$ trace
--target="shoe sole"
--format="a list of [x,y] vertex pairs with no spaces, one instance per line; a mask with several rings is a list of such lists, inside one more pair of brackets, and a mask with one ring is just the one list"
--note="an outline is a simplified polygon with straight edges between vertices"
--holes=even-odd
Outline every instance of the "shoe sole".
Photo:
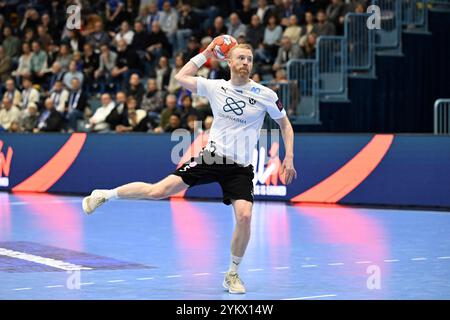
[[235,291],[231,290],[224,280],[222,284],[225,289],[231,294],[243,294],[247,293],[245,291],[241,292],[239,291]]
[[82,203],[82,208],[86,215],[87,214],[91,214],[93,212],[91,211],[90,211],[88,206],[87,201],[89,197],[90,196],[83,198]]

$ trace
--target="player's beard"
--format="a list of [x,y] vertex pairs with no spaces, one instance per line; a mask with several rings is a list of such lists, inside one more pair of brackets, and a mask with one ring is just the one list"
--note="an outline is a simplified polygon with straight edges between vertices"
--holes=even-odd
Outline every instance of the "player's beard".
[[238,74],[241,77],[245,78],[249,78],[250,71],[248,67],[243,67],[243,66],[238,68],[233,66],[232,69],[232,70],[234,74]]

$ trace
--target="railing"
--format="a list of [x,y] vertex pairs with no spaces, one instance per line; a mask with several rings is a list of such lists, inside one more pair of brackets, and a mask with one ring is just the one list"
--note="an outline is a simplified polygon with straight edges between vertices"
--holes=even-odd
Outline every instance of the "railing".
[[367,20],[370,16],[370,14],[366,14],[348,13],[345,17],[345,37],[347,38],[348,50],[348,69],[358,71],[368,71],[373,67],[374,61],[374,47],[375,35],[374,30],[367,29]]
[[401,0],[402,8],[402,24],[405,26],[411,26],[409,25],[418,26],[422,26],[426,29],[428,24],[427,5],[429,0]]
[[382,49],[386,49],[399,48],[401,44],[401,40],[402,24],[401,20],[402,16],[402,5],[400,0],[375,0],[371,2],[380,7],[381,11],[381,29],[376,30],[377,35],[376,40],[376,48]]
[[347,87],[347,42],[344,37],[334,36],[322,36],[318,38],[317,45],[317,53],[319,84],[319,94],[339,94],[345,92]]
[[435,102],[434,107],[434,134],[450,134],[450,99],[440,99]]

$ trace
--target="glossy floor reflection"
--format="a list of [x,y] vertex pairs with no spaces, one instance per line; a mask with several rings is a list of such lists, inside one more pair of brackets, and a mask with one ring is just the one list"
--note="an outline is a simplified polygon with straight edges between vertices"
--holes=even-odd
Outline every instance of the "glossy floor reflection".
[[[81,198],[41,194],[16,194],[0,193],[0,299],[450,299],[450,212],[416,211],[352,208],[340,206],[291,206],[277,202],[255,202],[252,226],[252,238],[240,270],[248,291],[245,295],[230,295],[221,288],[223,273],[228,268],[230,240],[234,221],[232,209],[218,202],[185,201],[115,201],[107,203],[91,216],[84,216],[81,209]],[[74,266],[86,268],[80,272],[65,271]]]

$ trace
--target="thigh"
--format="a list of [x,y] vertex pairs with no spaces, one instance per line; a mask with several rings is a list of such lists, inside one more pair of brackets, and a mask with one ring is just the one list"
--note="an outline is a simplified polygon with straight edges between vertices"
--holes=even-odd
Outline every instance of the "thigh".
[[180,192],[187,189],[190,186],[185,183],[181,177],[172,174],[154,184],[154,187],[160,188],[162,190],[169,196]]
[[203,154],[198,157],[192,159],[173,172],[172,174],[181,178],[185,183],[191,187],[195,185],[205,184],[215,182],[219,180],[219,175],[220,173],[216,164],[208,164],[203,157]]

